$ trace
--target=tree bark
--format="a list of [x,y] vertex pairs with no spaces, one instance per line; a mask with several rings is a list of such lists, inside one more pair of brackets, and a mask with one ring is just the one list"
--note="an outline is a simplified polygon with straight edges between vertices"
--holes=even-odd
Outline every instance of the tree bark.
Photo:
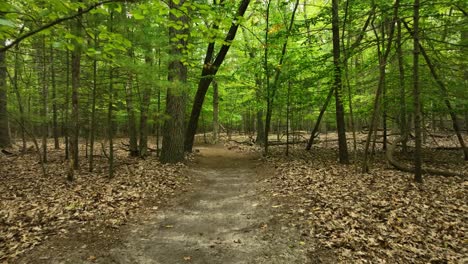
[[41,108],[42,129],[41,133],[42,139],[42,162],[47,164],[47,153],[48,127],[48,91],[47,66],[47,57],[45,41],[45,36],[43,36],[41,41],[41,45],[37,47],[42,50],[37,53],[40,54],[41,61],[40,64],[42,66],[40,70],[40,78],[42,86],[42,89],[40,94],[41,96],[42,107]]
[[128,118],[127,122],[128,126],[129,140],[129,144],[130,156],[136,157],[139,155],[138,146],[137,134],[136,127],[135,112],[133,102],[133,74],[129,72],[127,79],[125,87],[126,101],[126,106]]
[[[68,180],[71,181],[74,179],[73,170],[77,170],[79,167],[79,134],[80,130],[79,113],[79,94],[80,82],[81,60],[81,46],[79,42],[74,39],[73,41],[74,49],[71,56],[71,68],[72,98],[72,109],[71,118],[72,126],[71,135],[70,148],[72,159],[72,164],[71,169],[68,174]],[[72,30],[74,35],[80,38],[82,34],[81,23],[81,16],[78,16],[77,20],[72,26]]]
[[[140,117],[140,126],[139,149],[139,153],[140,157],[144,157],[147,155],[148,145],[148,116],[149,106],[151,98],[151,94],[152,90],[148,84],[144,84],[143,90],[143,94],[141,102]],[[153,66],[153,59],[150,55],[146,55],[145,59],[146,65]]]
[[334,87],[332,87],[329,91],[329,92],[325,101],[319,113],[319,115],[312,131],[306,147],[306,150],[310,150],[313,144],[315,139],[318,135],[318,131],[320,126],[321,121],[326,110],[329,104],[334,93]]
[[[113,136],[114,132],[113,121],[113,115],[112,111],[113,107],[113,99],[114,95],[113,86],[113,70],[112,65],[109,70],[109,87],[108,91],[109,99],[108,105],[107,120],[107,134],[109,146],[108,165],[108,176],[111,180],[114,176],[114,155]],[[112,20],[112,12],[111,14],[111,22]]]
[[23,103],[21,95],[19,88],[19,83],[18,78],[20,66],[19,61],[19,46],[15,46],[15,63],[13,81],[15,93],[18,104],[18,108],[20,113],[19,120],[20,127],[21,131],[22,145],[22,152],[25,152],[27,148],[26,136],[25,119],[25,115]]
[[337,130],[338,134],[339,155],[339,159],[340,163],[345,164],[349,164],[348,150],[347,145],[346,132],[344,114],[344,109],[342,101],[342,93],[341,67],[340,46],[339,19],[339,13],[338,0],[332,0],[332,23],[333,45],[334,76],[334,89],[335,93],[336,113]]
[[[160,160],[164,163],[176,163],[184,160],[184,137],[186,97],[187,67],[182,61],[183,56],[187,45],[186,37],[188,34],[188,16],[184,13],[178,17],[171,12],[169,16],[170,25],[175,24],[181,25],[181,29],[177,29],[172,26],[169,27],[170,53],[172,60],[169,64],[168,79],[171,83],[167,90],[166,103],[166,113],[170,118],[166,120],[164,124],[162,150]],[[186,0],[179,0],[177,4],[174,0],[170,0],[169,5],[171,9],[178,9],[183,6]]]
[[422,176],[422,145],[421,138],[422,134],[421,127],[422,112],[420,98],[419,68],[419,56],[420,52],[419,43],[419,4],[420,6],[419,0],[414,0],[413,21],[414,30],[413,39],[413,91],[414,117],[415,139],[415,144],[414,161],[415,165],[414,174],[414,180],[421,183],[423,181]]
[[393,11],[393,17],[390,23],[390,31],[388,34],[388,40],[385,46],[385,39],[384,26],[382,29],[382,47],[386,49],[383,52],[380,48],[378,33],[376,31],[375,26],[374,29],[375,35],[377,39],[377,43],[379,62],[379,81],[374,100],[374,104],[372,117],[368,132],[365,146],[364,151],[364,156],[362,164],[362,172],[368,172],[369,170],[368,159],[370,142],[371,140],[372,134],[377,127],[377,123],[379,110],[380,106],[380,99],[384,89],[385,89],[385,79],[387,60],[391,50],[395,28],[394,24],[397,20],[398,16],[399,0],[394,2]]
[[52,44],[50,47],[50,72],[51,76],[52,96],[52,125],[53,125],[52,129],[54,140],[54,148],[59,150],[60,146],[59,140],[58,119],[57,98],[57,87],[55,74],[55,70],[54,51]]
[[66,78],[65,97],[65,101],[64,110],[65,114],[64,121],[64,132],[65,156],[65,160],[69,160],[69,156],[70,152],[69,147],[70,147],[69,132],[70,128],[69,117],[69,101],[70,97],[69,93],[70,87],[70,53],[67,49],[66,56]]
[[214,144],[218,143],[219,139],[219,97],[218,84],[216,80],[213,80],[212,84],[213,86],[213,134],[212,143]]
[[[11,142],[9,130],[9,122],[7,106],[7,88],[6,77],[7,79],[6,51],[0,51],[0,148],[11,146]],[[0,40],[0,43],[3,45],[6,41]]]
[[408,130],[406,112],[406,98],[405,79],[404,64],[402,48],[401,33],[401,25],[402,23],[400,18],[397,22],[397,41],[396,45],[398,61],[399,77],[400,102],[400,113],[399,120],[400,132],[402,136],[402,149],[405,154],[407,152]]
[[223,62],[236,35],[239,25],[237,21],[240,16],[242,18],[251,0],[242,0],[239,7],[235,18],[224,40],[224,43],[220,49],[214,60],[213,61],[214,47],[214,42],[210,43],[208,46],[200,79],[192,108],[191,114],[185,136],[185,151],[191,152],[193,147],[194,139],[197,130],[198,122],[206,93],[219,68]]
[[[90,137],[89,141],[90,141],[89,149],[90,154],[88,158],[89,160],[89,169],[88,167],[89,172],[93,172],[94,162],[94,145],[95,141],[96,117],[96,104],[97,82],[97,66],[98,66],[96,57],[94,57],[93,60],[93,80],[91,109],[90,131]],[[97,40],[97,37],[94,41],[95,47],[99,46],[98,45]]]

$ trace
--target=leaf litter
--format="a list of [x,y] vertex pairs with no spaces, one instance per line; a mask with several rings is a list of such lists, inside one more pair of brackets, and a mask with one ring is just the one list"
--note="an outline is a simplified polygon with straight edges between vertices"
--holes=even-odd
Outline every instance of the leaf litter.
[[120,150],[116,151],[116,161],[115,175],[113,179],[107,178],[107,163],[105,158],[97,156],[94,172],[88,172],[87,163],[83,157],[80,170],[75,172],[76,176],[74,183],[66,181],[66,170],[68,166],[63,160],[63,151],[49,150],[49,161],[47,165],[48,174],[45,178],[41,173],[36,154],[32,153],[13,156],[0,156],[0,179],[2,183],[0,187],[0,263],[12,261],[54,235],[64,234],[75,232],[72,228],[74,224],[89,224],[96,226],[116,228],[125,223],[135,212],[149,201],[159,203],[179,192],[184,190],[189,181],[187,177],[183,176],[184,164],[166,165],[162,164],[153,156],[142,159],[129,157],[125,151]]
[[[466,197],[468,197],[468,184],[464,179],[453,177],[428,176],[422,185],[414,183],[412,174],[398,171],[386,166],[382,155],[375,160],[370,174],[362,174],[356,166],[337,164],[336,150],[318,147],[311,153],[295,148],[288,157],[284,157],[284,148],[272,148],[272,155],[266,162],[276,170],[270,177],[264,180],[269,187],[264,190],[276,203],[276,219],[284,225],[299,229],[312,258],[324,250],[332,252],[336,262],[346,263],[468,263],[467,233],[468,229],[468,209]],[[439,151],[437,161],[446,160],[446,166],[453,166],[450,155],[446,156]],[[467,171],[467,164],[456,164],[458,169]]]

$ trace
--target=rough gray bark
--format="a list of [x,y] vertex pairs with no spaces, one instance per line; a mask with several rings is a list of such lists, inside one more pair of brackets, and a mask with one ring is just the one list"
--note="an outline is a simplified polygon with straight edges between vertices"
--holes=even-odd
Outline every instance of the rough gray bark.
[[[164,163],[176,163],[184,160],[184,139],[186,96],[187,66],[183,64],[181,60],[187,45],[186,38],[179,38],[188,34],[188,17],[185,13],[178,17],[171,12],[169,16],[170,24],[176,24],[181,25],[181,29],[177,29],[172,26],[169,27],[170,53],[172,60],[169,64],[168,79],[171,83],[167,90],[166,103],[166,114],[170,117],[164,122],[162,149],[160,159]],[[170,0],[169,5],[171,9],[179,9],[187,0],[180,0],[177,4],[174,0]]]

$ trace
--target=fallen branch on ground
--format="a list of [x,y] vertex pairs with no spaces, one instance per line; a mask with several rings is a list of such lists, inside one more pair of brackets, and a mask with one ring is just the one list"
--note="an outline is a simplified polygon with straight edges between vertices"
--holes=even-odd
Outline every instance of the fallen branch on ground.
[[[399,170],[406,172],[414,173],[415,169],[412,167],[407,166],[395,160],[393,156],[394,153],[397,145],[401,143],[403,139],[404,138],[400,137],[393,142],[394,143],[389,143],[388,146],[386,153],[386,158],[389,163],[394,167]],[[466,179],[467,175],[461,173],[449,171],[433,169],[431,168],[422,168],[422,171],[424,174],[441,175],[439,176],[450,177],[458,176]]]

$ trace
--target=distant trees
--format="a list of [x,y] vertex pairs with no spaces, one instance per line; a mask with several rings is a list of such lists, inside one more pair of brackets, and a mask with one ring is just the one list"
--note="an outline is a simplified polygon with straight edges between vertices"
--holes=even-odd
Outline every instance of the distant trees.
[[[282,144],[285,135],[288,147],[295,135],[309,132],[307,149],[312,150],[321,132],[337,131],[337,157],[341,163],[363,161],[363,172],[371,168],[370,160],[377,147],[385,148],[390,135],[401,134],[403,151],[409,151],[412,147],[423,156],[425,143],[436,130],[453,130],[466,160],[468,153],[464,139],[468,114],[466,90],[466,10],[464,1],[443,1],[435,3],[400,0],[393,3],[386,1],[286,1],[175,1],[141,1],[135,2],[78,0],[41,2],[26,0],[0,4],[0,148],[8,147],[20,137],[26,151],[28,140],[42,138],[41,161],[46,163],[48,138],[53,138],[54,147],[62,147],[64,159],[69,159],[74,170],[87,162],[88,170],[93,171],[95,153],[102,153],[108,160],[110,177],[112,177],[114,144],[127,150],[130,155],[144,157],[155,152],[163,162],[178,162],[184,160],[184,152],[192,150],[198,132],[212,133],[212,142],[217,142],[221,132],[243,131],[262,145],[266,155],[270,144]],[[345,131],[353,133],[354,159],[348,155],[348,139],[352,136]],[[364,148],[355,147],[360,143],[356,136],[361,131],[367,134]],[[163,137],[161,152],[159,146],[161,133]]]

